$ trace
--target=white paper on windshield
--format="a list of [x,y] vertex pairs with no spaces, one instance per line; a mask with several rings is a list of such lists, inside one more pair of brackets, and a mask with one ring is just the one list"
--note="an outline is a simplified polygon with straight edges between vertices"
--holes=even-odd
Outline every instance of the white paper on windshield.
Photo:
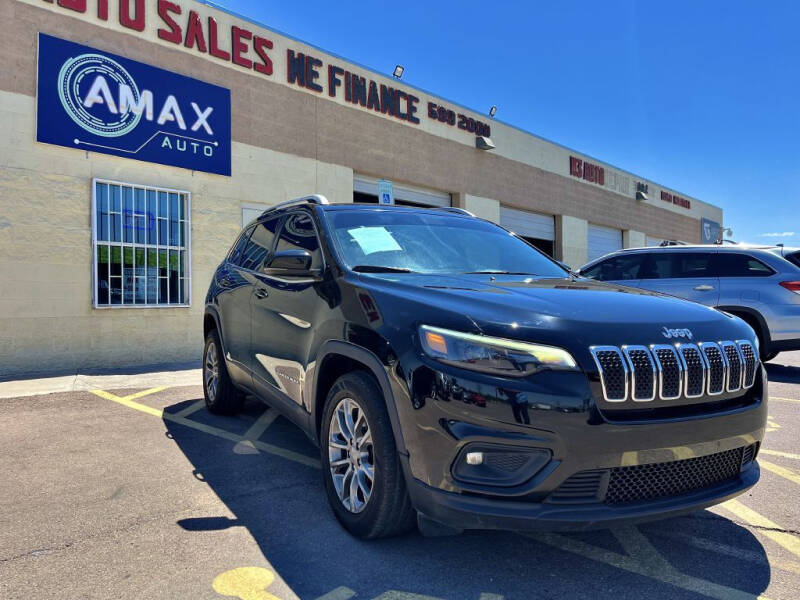
[[348,232],[358,244],[365,255],[377,252],[388,251],[400,251],[401,248],[388,230],[384,227],[358,227],[360,228],[349,229]]

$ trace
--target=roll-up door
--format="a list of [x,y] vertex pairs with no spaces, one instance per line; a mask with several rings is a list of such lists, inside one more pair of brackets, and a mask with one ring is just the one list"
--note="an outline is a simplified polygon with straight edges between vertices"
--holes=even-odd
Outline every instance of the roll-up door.
[[[399,184],[393,182],[393,193],[396,204],[402,204],[420,206],[448,207],[452,205],[450,194],[434,190]],[[354,175],[354,202],[377,202],[378,196],[378,179],[368,177],[360,175]]]
[[555,234],[555,224],[553,215],[546,215],[510,208],[500,207],[500,225],[522,237],[548,255],[553,256]]
[[591,261],[604,255],[618,250],[623,248],[622,237],[622,231],[618,229],[590,224],[588,227],[588,260]]
[[523,237],[527,237],[551,241],[555,241],[555,230],[554,217],[551,215],[544,215],[510,208],[500,207],[500,222],[501,226],[514,232]]

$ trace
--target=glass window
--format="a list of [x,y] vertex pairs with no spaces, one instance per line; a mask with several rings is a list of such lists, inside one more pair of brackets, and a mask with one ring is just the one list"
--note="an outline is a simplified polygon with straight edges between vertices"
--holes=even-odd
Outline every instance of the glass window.
[[189,192],[168,191],[154,188],[95,180],[93,233],[95,263],[94,294],[95,306],[164,306],[189,305],[190,271],[188,260]]
[[233,263],[241,266],[241,260],[244,255],[244,251],[254,227],[250,227],[242,232],[230,250],[228,256],[228,260]]
[[722,252],[718,254],[716,268],[718,277],[748,277],[769,276],[775,273],[772,269],[760,261],[748,255],[728,252]]
[[257,270],[261,267],[269,252],[271,251],[277,228],[281,219],[278,217],[260,223],[255,227],[246,247],[243,254],[237,262],[241,267],[253,270]]
[[689,252],[653,252],[641,271],[640,277],[644,279],[695,278],[708,277],[714,276],[710,267],[713,253]]
[[647,255],[646,253],[638,252],[636,253],[626,254],[612,257],[601,262],[595,265],[581,274],[586,277],[602,281],[619,281],[639,279],[641,267]]
[[306,214],[298,213],[288,216],[285,222],[276,248],[276,252],[288,250],[307,250],[312,256],[311,269],[318,269],[322,267],[322,256],[318,238],[311,217]]
[[789,254],[788,253],[785,257],[785,258],[792,263],[797,266],[800,267],[800,252],[794,252]]
[[350,268],[361,267],[407,269],[414,272],[435,273],[511,272],[561,278],[566,276],[566,270],[523,241],[498,226],[481,220],[462,217],[454,214],[427,212],[407,212],[400,210],[348,209],[328,212],[328,217],[337,246],[345,264]]

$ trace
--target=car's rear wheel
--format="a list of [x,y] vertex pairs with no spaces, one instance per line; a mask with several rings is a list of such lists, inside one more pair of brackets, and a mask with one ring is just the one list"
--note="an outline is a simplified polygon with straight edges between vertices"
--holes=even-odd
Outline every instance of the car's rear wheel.
[[203,380],[204,396],[207,409],[211,412],[217,414],[234,414],[240,410],[243,402],[243,395],[235,387],[231,380],[226,366],[218,333],[216,330],[211,330],[207,336],[203,356]]
[[415,516],[407,491],[387,410],[381,391],[372,377],[362,371],[344,375],[335,382],[328,395],[323,416],[320,448],[325,488],[332,508],[338,520],[351,534],[364,539],[386,537],[403,533],[413,527]]

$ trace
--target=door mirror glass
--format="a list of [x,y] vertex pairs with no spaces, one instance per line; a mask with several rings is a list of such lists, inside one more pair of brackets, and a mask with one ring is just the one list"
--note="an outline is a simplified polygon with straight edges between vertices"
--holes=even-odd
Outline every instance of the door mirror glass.
[[263,270],[266,274],[275,275],[281,275],[293,277],[311,276],[317,274],[311,270],[313,257],[311,253],[306,250],[298,249],[278,250],[270,259],[265,266]]

